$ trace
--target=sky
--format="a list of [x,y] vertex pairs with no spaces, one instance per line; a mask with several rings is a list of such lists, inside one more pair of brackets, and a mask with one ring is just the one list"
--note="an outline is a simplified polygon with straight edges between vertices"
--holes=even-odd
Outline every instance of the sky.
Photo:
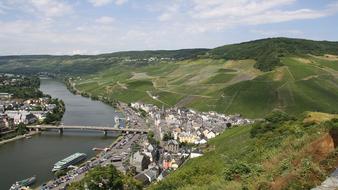
[[176,49],[193,48],[212,48],[223,45],[270,37],[287,37],[320,40],[338,41],[338,0],[0,0],[0,55],[47,54],[59,55],[64,54],[70,55],[75,54],[96,54],[130,50]]

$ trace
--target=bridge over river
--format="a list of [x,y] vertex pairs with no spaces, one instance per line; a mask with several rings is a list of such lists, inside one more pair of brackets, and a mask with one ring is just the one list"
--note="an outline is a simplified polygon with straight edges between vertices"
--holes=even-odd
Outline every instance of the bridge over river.
[[63,133],[63,131],[68,129],[73,130],[93,131],[101,131],[105,134],[107,134],[107,132],[113,132],[132,133],[140,133],[144,134],[148,133],[148,129],[144,129],[140,128],[141,129],[131,128],[121,128],[113,127],[95,126],[74,126],[58,125],[60,126],[52,125],[35,125],[33,126],[28,126],[26,127],[30,130],[57,130],[60,132],[58,133]]

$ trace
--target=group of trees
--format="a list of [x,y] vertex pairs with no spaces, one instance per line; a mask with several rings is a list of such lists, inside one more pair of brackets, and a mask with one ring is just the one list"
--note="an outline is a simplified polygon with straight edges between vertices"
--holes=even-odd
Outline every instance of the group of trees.
[[51,104],[55,104],[56,106],[53,110],[52,112],[48,112],[44,121],[44,123],[49,124],[58,124],[61,120],[65,111],[65,105],[63,101],[58,99],[51,99]]
[[123,174],[119,171],[112,165],[108,165],[103,167],[99,166],[89,171],[81,181],[77,182],[71,184],[67,189],[72,190],[83,190],[87,189],[94,190],[110,190],[108,189],[115,190],[137,190],[142,189],[142,187],[141,183],[135,180],[131,177]]
[[255,67],[263,71],[268,71],[272,70],[277,66],[282,65],[280,58],[289,55],[302,55],[311,54],[316,55],[331,54],[335,54],[338,50],[338,44],[334,42],[316,41],[298,39],[282,38],[268,38],[270,39],[265,39],[247,42],[242,43],[222,46],[211,50],[206,54],[213,58],[221,58],[229,60],[249,59],[253,59],[257,61]]
[[8,85],[4,85],[0,86],[0,92],[4,92],[12,94],[14,98],[28,99],[29,98],[39,98],[43,96],[43,93],[39,90],[40,82],[38,77],[34,76],[24,76],[26,77],[16,79],[16,82],[10,82],[12,83]]

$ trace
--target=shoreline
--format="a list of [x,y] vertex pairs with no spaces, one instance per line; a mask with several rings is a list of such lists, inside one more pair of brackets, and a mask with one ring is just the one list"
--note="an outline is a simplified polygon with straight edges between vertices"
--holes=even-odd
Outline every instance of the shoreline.
[[[97,158],[101,157],[103,151],[99,152],[95,154],[91,157],[89,157],[84,161],[77,166],[80,167],[81,167],[85,165],[85,163],[94,159],[99,159]],[[116,144],[122,139],[124,135],[122,134],[118,134],[111,144],[110,143],[109,148],[111,148]],[[34,188],[34,184],[32,189],[32,186],[31,189],[36,190],[40,189],[41,187],[41,185],[39,185],[35,187]],[[45,184],[47,184],[53,181],[51,178],[50,180],[46,181]],[[82,179],[79,179],[75,181],[81,180]]]
[[23,139],[24,138],[33,136],[38,134],[42,134],[41,133],[40,131],[32,131],[26,134],[17,136],[13,138],[1,141],[0,142],[0,146],[8,143],[13,142],[17,140]]

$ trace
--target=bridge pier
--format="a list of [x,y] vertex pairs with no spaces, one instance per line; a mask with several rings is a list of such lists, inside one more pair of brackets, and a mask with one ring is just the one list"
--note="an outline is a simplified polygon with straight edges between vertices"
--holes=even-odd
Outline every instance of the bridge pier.
[[59,134],[63,134],[63,128],[59,128]]
[[104,130],[103,132],[106,137],[107,134],[107,130]]

